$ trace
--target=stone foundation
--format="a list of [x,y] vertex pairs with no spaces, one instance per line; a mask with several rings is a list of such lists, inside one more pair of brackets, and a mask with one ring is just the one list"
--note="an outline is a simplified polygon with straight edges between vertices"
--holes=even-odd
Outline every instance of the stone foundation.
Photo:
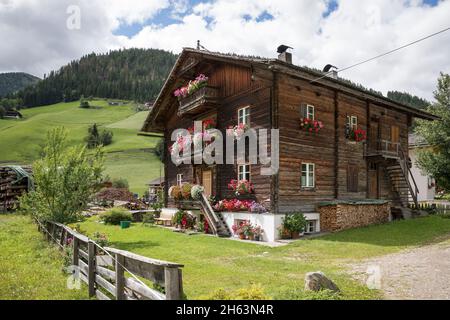
[[337,201],[320,204],[318,210],[320,214],[320,227],[322,231],[329,232],[333,232],[376,224],[381,224],[389,221],[390,213],[390,204],[388,201],[374,200],[370,200],[366,201]]

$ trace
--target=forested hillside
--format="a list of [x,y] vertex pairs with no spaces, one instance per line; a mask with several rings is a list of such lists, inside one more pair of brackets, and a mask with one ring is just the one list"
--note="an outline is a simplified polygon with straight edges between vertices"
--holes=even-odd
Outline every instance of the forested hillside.
[[415,108],[422,109],[424,109],[431,104],[430,102],[424,99],[417,96],[414,96],[408,93],[404,92],[392,91],[387,92],[387,97],[393,100]]
[[23,89],[38,82],[40,79],[32,75],[26,73],[22,73],[16,72],[18,73],[0,73],[0,97],[10,94]]
[[162,86],[176,59],[176,55],[162,50],[148,49],[127,49],[116,51],[111,51],[106,54],[90,54],[83,57],[79,60],[74,61],[55,72],[52,72],[36,85],[25,89],[18,94],[25,105],[29,107],[53,104],[63,101],[67,102],[77,100],[83,95],[87,97],[92,96],[106,98],[132,100],[144,102],[154,99]]

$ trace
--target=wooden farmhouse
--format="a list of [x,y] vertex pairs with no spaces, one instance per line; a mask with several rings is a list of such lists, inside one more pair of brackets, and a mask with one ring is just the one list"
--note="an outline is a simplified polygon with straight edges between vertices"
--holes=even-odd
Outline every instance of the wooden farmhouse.
[[[232,198],[233,194],[228,185],[232,179],[252,181],[254,188],[254,198],[268,209],[265,220],[271,219],[270,226],[264,222],[268,239],[276,238],[275,231],[285,213],[304,212],[311,222],[308,228],[311,233],[321,230],[332,231],[389,220],[391,208],[401,212],[411,202],[417,201],[417,187],[410,175],[410,162],[408,154],[408,131],[414,118],[436,120],[436,116],[391,100],[379,94],[338,78],[335,72],[325,73],[294,65],[291,54],[282,48],[278,59],[270,59],[209,52],[204,50],[185,48],[180,55],[157,99],[143,127],[143,131],[163,134],[166,146],[165,181],[166,206],[175,206],[167,195],[170,186],[186,182],[204,185],[206,195],[213,195],[220,199]],[[261,164],[222,164],[176,165],[170,159],[169,148],[173,129],[191,127],[195,120],[214,119],[215,127],[225,134],[226,129],[241,123],[255,129],[279,129],[279,172],[269,176],[260,175]],[[188,96],[177,98],[173,92],[198,76],[206,75],[208,84]],[[232,215],[221,213],[228,226],[253,215],[242,213]]]

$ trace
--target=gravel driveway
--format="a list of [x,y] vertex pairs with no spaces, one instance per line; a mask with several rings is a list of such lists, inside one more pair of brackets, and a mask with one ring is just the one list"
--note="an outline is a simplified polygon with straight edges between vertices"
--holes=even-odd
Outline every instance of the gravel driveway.
[[440,243],[407,250],[401,252],[367,260],[360,264],[356,265],[351,265],[351,273],[358,279],[365,282],[369,279],[369,283],[380,285],[386,299],[450,299],[450,241],[445,241]]

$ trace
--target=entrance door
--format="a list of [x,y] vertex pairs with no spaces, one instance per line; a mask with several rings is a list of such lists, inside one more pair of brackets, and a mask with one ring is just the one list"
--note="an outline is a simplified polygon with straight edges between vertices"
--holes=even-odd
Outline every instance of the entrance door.
[[206,170],[202,171],[202,184],[205,189],[204,193],[208,198],[211,194],[212,196],[212,185],[213,181],[212,180],[212,170]]
[[394,125],[395,126],[391,126],[391,146],[392,150],[390,151],[397,152],[398,150],[398,144],[400,140],[400,134],[399,127]]
[[368,198],[371,199],[377,199],[378,197],[378,168],[377,164],[373,163],[369,163],[368,180]]

